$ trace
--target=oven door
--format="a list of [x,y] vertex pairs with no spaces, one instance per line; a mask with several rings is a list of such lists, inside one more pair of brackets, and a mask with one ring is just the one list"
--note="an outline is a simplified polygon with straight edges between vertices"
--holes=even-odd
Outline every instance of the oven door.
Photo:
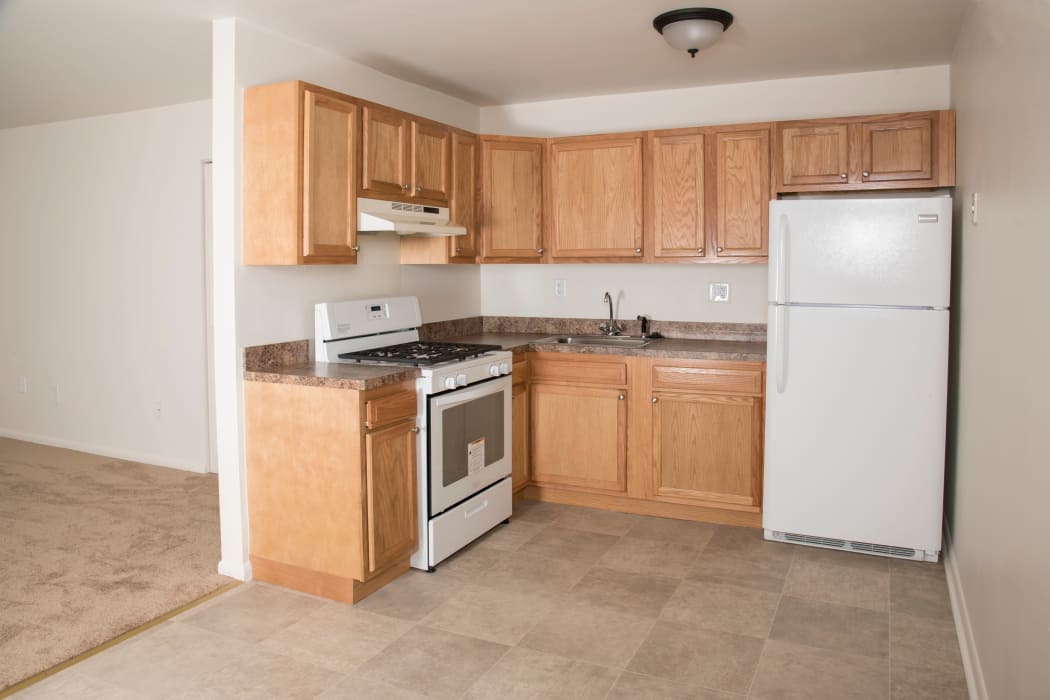
[[430,516],[433,517],[510,474],[511,470],[511,376],[505,376],[428,398],[429,431],[428,469],[430,489]]

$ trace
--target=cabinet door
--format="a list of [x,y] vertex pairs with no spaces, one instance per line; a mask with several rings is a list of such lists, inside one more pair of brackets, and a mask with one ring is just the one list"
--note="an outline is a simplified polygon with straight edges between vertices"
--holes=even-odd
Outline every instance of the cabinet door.
[[452,134],[452,176],[449,200],[451,221],[465,227],[467,231],[466,235],[452,237],[449,242],[449,253],[452,258],[474,259],[477,254],[477,166],[478,158],[477,137],[471,134],[455,131]]
[[561,385],[534,383],[530,389],[531,466],[533,481],[594,491],[622,493],[626,491],[626,442],[627,404],[625,390],[610,388],[589,388]]
[[643,200],[642,177],[642,136],[628,136],[612,138],[556,139],[550,145],[548,158],[551,253],[552,258],[611,257],[640,259],[642,255],[642,220]]
[[364,196],[375,197],[408,196],[410,187],[407,155],[409,119],[402,113],[373,105],[363,105],[362,110],[362,176],[361,189]]
[[529,466],[529,403],[527,386],[523,384],[513,385],[512,394],[512,487],[515,492],[523,488],[530,481]]
[[421,199],[432,200],[441,203],[447,202],[449,198],[451,174],[451,132],[447,127],[414,121],[411,125],[411,150],[412,196]]
[[485,259],[539,259],[542,255],[542,139],[507,139],[491,140],[483,138],[481,143],[482,153],[482,253]]
[[350,262],[356,259],[356,234],[357,230],[355,161],[356,137],[356,105],[307,90],[305,96],[303,167],[303,259],[308,263],[318,258],[333,259]]
[[385,429],[368,433],[365,437],[365,460],[366,472],[368,571],[373,573],[408,557],[418,546],[416,463],[414,420],[408,420]]
[[677,393],[654,393],[652,434],[653,498],[680,503],[722,503],[757,507],[761,501],[762,437],[762,401],[757,397]]
[[849,150],[848,145],[848,125],[844,123],[815,126],[797,126],[779,125],[780,171],[779,189],[809,185],[844,184],[848,181]]
[[715,148],[715,198],[714,237],[717,257],[752,256],[763,256],[768,254],[768,212],[771,195],[770,180],[770,128],[749,130],[718,132],[714,134]]
[[650,136],[650,143],[651,233],[653,244],[653,256],[657,258],[703,257],[705,247],[705,139],[703,133],[682,133],[662,134],[658,132]]
[[883,182],[925,180],[933,178],[933,120],[928,117],[902,120],[881,122],[867,122],[859,125],[861,146],[862,182]]

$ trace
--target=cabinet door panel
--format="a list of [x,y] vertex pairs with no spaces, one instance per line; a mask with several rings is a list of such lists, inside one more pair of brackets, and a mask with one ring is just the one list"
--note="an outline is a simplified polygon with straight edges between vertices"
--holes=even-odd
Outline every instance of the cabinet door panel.
[[705,192],[704,161],[705,141],[703,133],[679,135],[654,135],[651,140],[651,166],[653,255],[657,258],[702,256],[705,248]]
[[770,129],[723,132],[715,134],[716,150],[716,256],[762,256],[768,253],[768,214],[770,195]]
[[477,167],[478,155],[477,140],[475,136],[458,132],[452,132],[452,178],[450,196],[450,218],[452,222],[463,226],[468,230],[465,235],[453,237],[450,241],[450,256],[457,258],[474,258],[477,254]]
[[416,471],[414,420],[405,422],[366,435],[367,542],[369,571],[373,573],[410,555],[418,546]]
[[878,182],[904,180],[926,180],[933,177],[933,151],[932,140],[933,128],[931,119],[925,118],[888,122],[865,123],[861,125],[863,182]]
[[451,131],[446,127],[436,126],[414,121],[411,126],[412,134],[411,160],[412,182],[412,196],[424,199],[447,201],[449,196],[451,173]]
[[507,258],[538,259],[542,254],[541,214],[542,210],[541,178],[542,170],[542,143],[537,140],[503,140],[493,141],[482,139],[482,193],[483,205],[482,228],[482,251],[485,258]]
[[409,122],[405,114],[366,104],[362,109],[362,191],[367,196],[408,196],[409,179],[407,171],[407,141]]
[[757,398],[684,394],[657,393],[653,411],[653,490],[655,498],[677,502],[716,502],[752,506],[759,505],[761,490],[761,400]]
[[577,257],[619,257],[640,258],[642,253],[642,137],[595,140],[564,139],[555,141],[550,148],[550,199],[551,255],[556,258]]
[[515,492],[524,487],[530,481],[529,464],[529,408],[528,391],[525,384],[514,385],[512,392],[512,486]]
[[537,482],[608,492],[626,492],[626,396],[623,390],[539,384],[533,384],[530,389],[530,410],[532,477]]
[[786,127],[781,129],[781,183],[786,186],[824,184],[846,184],[848,174],[848,127],[845,123],[805,127]]
[[356,106],[352,103],[336,99],[307,90],[305,96],[303,167],[303,256],[308,262],[310,258],[356,258],[356,231],[357,227],[355,161],[356,137]]

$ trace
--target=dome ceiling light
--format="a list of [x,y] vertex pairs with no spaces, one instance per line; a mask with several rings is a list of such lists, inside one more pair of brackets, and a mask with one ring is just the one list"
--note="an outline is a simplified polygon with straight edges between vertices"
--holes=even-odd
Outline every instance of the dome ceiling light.
[[699,50],[705,49],[715,43],[733,22],[733,15],[725,10],[713,8],[685,8],[662,13],[653,20],[653,26],[673,48],[687,51],[694,58]]

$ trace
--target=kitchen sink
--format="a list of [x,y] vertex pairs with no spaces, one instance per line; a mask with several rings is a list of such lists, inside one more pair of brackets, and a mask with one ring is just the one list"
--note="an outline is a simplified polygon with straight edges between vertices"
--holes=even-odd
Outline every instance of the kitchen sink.
[[624,336],[556,336],[537,341],[542,343],[584,345],[591,346],[622,347],[639,348],[647,345],[652,341],[649,339]]

